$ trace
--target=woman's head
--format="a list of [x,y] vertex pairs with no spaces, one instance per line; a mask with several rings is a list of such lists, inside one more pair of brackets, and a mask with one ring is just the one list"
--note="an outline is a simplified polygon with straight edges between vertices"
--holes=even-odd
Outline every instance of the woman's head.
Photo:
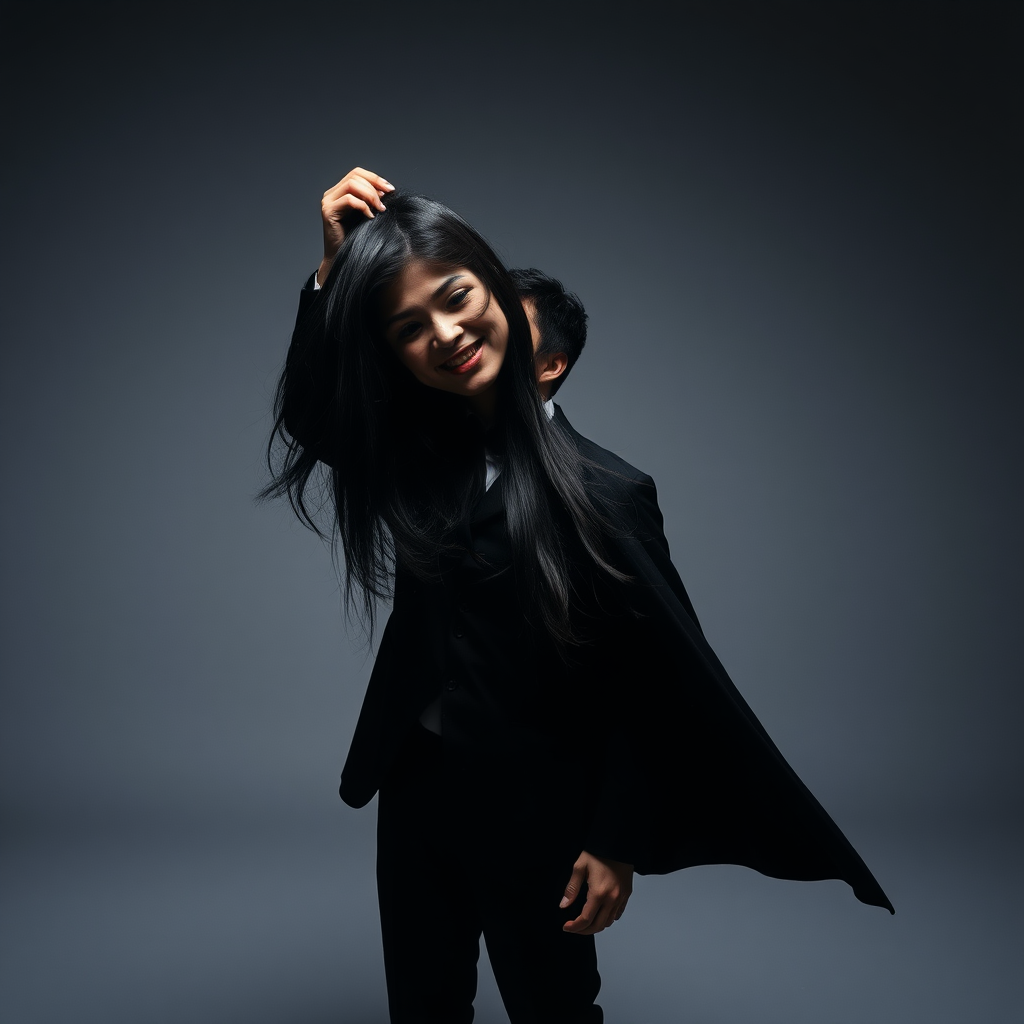
[[358,369],[359,380],[407,396],[410,378],[427,387],[465,398],[480,408],[493,410],[499,392],[515,385],[498,383],[501,377],[530,377],[529,327],[512,280],[485,239],[452,210],[424,196],[396,191],[387,196],[388,210],[352,228],[326,282],[328,331],[337,346],[341,374]]
[[600,553],[604,524],[585,492],[580,460],[571,441],[551,425],[543,411],[536,383],[529,323],[512,278],[483,237],[451,210],[423,196],[395,191],[387,195],[387,209],[351,228],[336,256],[319,301],[298,322],[278,389],[275,431],[285,442],[285,451],[264,494],[287,494],[302,520],[316,528],[317,513],[306,502],[307,484],[318,479],[317,461],[331,465],[328,500],[317,507],[330,509],[343,550],[348,597],[361,592],[363,609],[372,624],[375,599],[388,595],[396,563],[426,579],[437,571],[439,557],[471,510],[484,453],[484,436],[467,417],[467,406],[475,407],[480,427],[491,428],[485,444],[502,459],[501,483],[509,541],[523,603],[558,640],[572,638],[568,556],[557,518],[567,514],[595,569],[616,575]]

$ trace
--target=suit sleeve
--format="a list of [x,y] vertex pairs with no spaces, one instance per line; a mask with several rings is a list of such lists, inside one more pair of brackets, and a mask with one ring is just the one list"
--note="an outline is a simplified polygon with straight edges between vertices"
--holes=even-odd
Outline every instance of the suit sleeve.
[[[666,587],[677,600],[697,631],[704,637],[695,611],[681,579],[671,559],[668,542],[663,529],[663,515],[658,504],[656,487],[652,478],[645,475],[633,490],[632,497],[635,514],[632,537],[641,547],[655,571],[646,581],[647,585]],[[628,565],[631,560],[623,558],[622,561]]]
[[[606,646],[602,655],[603,692],[617,722],[608,738],[604,755],[603,776],[586,849],[597,856],[645,867],[650,858],[650,821],[655,814],[642,745],[648,731],[644,718],[652,711],[648,702],[622,698],[635,693],[639,683],[658,673],[656,633],[644,616],[634,616],[636,602],[633,587],[654,588],[669,594],[687,620],[687,630],[704,638],[696,614],[671,557],[654,479],[642,474],[616,495],[612,505],[619,510],[619,532],[609,554],[614,565],[633,579],[612,606],[628,610],[615,616],[610,631],[615,640]],[[634,546],[646,556],[641,563],[629,550]]]
[[280,410],[283,414],[283,423],[286,433],[319,460],[330,466],[336,463],[331,440],[336,435],[332,430],[333,376],[330,371],[335,361],[324,330],[321,290],[315,288],[315,273],[307,280],[300,293],[298,311],[287,356],[280,399]]

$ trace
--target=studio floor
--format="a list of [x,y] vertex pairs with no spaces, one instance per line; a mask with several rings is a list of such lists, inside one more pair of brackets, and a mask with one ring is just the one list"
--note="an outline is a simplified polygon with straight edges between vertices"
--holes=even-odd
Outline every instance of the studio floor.
[[[176,821],[66,822],[59,828],[25,824],[5,830],[2,870],[2,1018],[11,1024],[385,1024],[387,1018],[373,882],[373,807],[357,813],[340,807],[271,814],[259,825],[210,816]],[[603,982],[601,1003],[611,1024],[1009,1024],[1024,1011],[1024,889],[1021,833],[953,820],[942,826],[904,822],[847,830],[894,902],[897,916],[858,903],[842,882],[796,883],[768,879],[746,869],[724,866],[693,869],[670,876],[638,878],[627,916],[598,940]],[[506,1021],[483,953],[476,1018],[482,1024]]]

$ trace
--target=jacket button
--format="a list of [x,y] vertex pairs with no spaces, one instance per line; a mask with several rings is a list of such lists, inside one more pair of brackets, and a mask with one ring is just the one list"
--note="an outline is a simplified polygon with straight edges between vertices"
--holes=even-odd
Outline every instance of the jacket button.
[[456,682],[452,679],[447,679],[445,686],[446,691],[453,691],[457,686]]

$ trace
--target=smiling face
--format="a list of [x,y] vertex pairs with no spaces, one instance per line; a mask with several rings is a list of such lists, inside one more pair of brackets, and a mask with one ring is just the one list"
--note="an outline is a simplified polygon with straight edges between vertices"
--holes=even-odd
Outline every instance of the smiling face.
[[508,322],[498,303],[481,280],[467,268],[442,266],[415,260],[406,265],[382,295],[381,322],[385,339],[402,364],[424,385],[457,394],[478,402],[490,398],[505,356],[508,339]]

